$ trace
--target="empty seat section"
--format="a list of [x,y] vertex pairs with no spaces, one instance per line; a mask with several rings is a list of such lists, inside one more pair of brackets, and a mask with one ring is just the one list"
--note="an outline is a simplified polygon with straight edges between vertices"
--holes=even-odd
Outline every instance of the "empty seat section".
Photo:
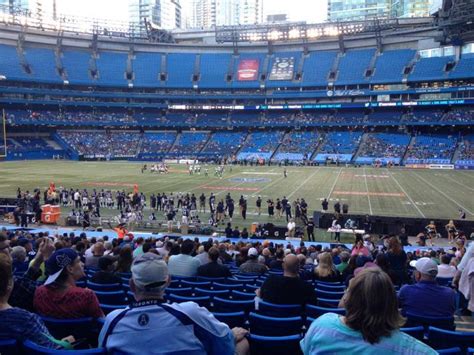
[[133,71],[134,75],[134,85],[138,87],[152,87],[161,86],[162,84],[159,79],[160,79],[161,67],[161,53],[136,53],[134,58],[132,62]]
[[339,62],[337,79],[336,80],[336,85],[352,85],[357,84],[366,83],[365,73],[369,66],[371,60],[375,53],[375,49],[365,49],[361,50],[350,50],[345,53],[341,58]]
[[90,84],[95,82],[90,76],[89,69],[90,67],[91,53],[86,51],[73,50],[65,49],[61,60],[66,71],[68,81],[72,84]]
[[448,63],[454,61],[454,56],[446,56],[444,57],[439,57],[421,58],[417,61],[411,74],[409,75],[408,80],[412,82],[415,81],[447,79],[447,73],[445,72],[445,68]]
[[225,88],[230,87],[230,82],[226,82],[226,77],[229,71],[229,67],[231,59],[231,54],[213,53],[201,54],[200,69],[200,79],[198,84],[200,88]]
[[209,137],[209,132],[195,132],[185,131],[179,136],[178,140],[170,150],[169,153],[171,155],[181,155],[179,156],[188,155],[197,155],[203,147],[207,141]]
[[195,54],[187,53],[169,53],[167,56],[167,79],[166,86],[172,88],[192,88],[193,83],[192,81],[192,77],[194,73],[195,61]]
[[468,54],[463,54],[460,59],[459,61],[453,69],[449,72],[448,76],[450,79],[454,79],[469,78],[473,76],[474,70],[474,53],[470,53]]
[[456,140],[453,136],[433,135],[418,135],[415,140],[414,144],[408,148],[405,163],[408,164],[449,164],[456,149]]
[[58,74],[56,67],[55,53],[54,53],[53,49],[40,48],[26,47],[25,50],[25,58],[27,63],[31,66],[33,79],[37,81],[52,82],[62,82],[62,80]]
[[143,134],[141,142],[140,151],[138,157],[141,159],[151,159],[160,157],[164,154],[167,153],[173,144],[176,138],[176,132],[147,132]]
[[300,162],[309,158],[317,146],[319,141],[319,137],[317,132],[307,132],[294,131],[296,132],[291,132],[286,135],[283,140],[272,160],[277,161],[283,161],[287,160],[292,161],[298,161]]
[[204,156],[226,156],[235,154],[236,152],[244,141],[247,133],[241,132],[217,132],[213,133],[210,139],[200,154]]
[[99,76],[97,81],[102,85],[109,85],[122,86],[127,85],[127,82],[125,74],[127,66],[128,54],[124,53],[104,52],[100,52],[99,56],[96,60],[97,67]]
[[19,57],[18,58],[16,47],[7,45],[0,44],[0,75],[4,75],[9,80],[30,80],[33,78],[25,72],[20,64]]
[[333,65],[335,59],[337,55],[337,52],[323,51],[318,51],[316,52],[310,52],[309,56],[306,57],[303,66],[302,83],[301,85],[306,87],[311,86],[326,86],[327,84],[328,75]]
[[375,63],[375,69],[371,81],[373,83],[401,83],[403,78],[403,72],[405,67],[415,58],[416,50],[404,49],[402,50],[391,50],[385,51],[378,56]]
[[272,132],[259,132],[251,133],[244,146],[239,153],[237,158],[240,160],[246,159],[249,160],[256,160],[261,159],[268,160],[272,155],[282,138],[284,132],[278,131]]

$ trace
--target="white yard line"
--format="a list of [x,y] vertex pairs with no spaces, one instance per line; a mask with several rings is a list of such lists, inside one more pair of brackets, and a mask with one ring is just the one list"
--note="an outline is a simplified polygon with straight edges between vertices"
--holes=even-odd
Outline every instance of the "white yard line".
[[369,192],[367,178],[366,169],[364,166],[363,171],[364,177],[368,200],[369,208],[370,215],[373,215],[373,212],[370,198],[370,194]]
[[441,174],[441,176],[445,177],[451,180],[459,185],[464,187],[469,190],[474,191],[474,188],[472,188],[456,180],[450,176],[445,174]]
[[394,174],[390,172],[389,174],[398,186],[400,189],[406,196],[410,201],[411,203],[417,210],[423,218],[427,218],[426,217],[422,211],[420,209],[415,203],[413,199],[410,196],[400,184],[395,178],[393,175]]
[[455,200],[445,193],[432,184],[427,180],[415,172],[413,172],[416,176],[430,186],[435,190],[451,201],[455,204],[460,207],[465,211],[469,213],[470,215],[474,215],[474,213],[472,212],[468,209]]
[[338,180],[340,175],[341,175],[343,168],[341,167],[337,176],[336,179],[335,179],[330,191],[326,199],[329,200],[331,195],[333,192]]
[[293,191],[287,196],[288,200],[290,198],[304,185],[312,178],[313,178],[316,173],[320,170],[320,168],[316,168],[314,172],[307,178]]

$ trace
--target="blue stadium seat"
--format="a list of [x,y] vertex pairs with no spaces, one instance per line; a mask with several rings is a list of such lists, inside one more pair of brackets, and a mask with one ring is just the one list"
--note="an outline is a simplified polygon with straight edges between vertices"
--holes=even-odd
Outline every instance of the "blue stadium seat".
[[316,288],[315,290],[318,298],[330,299],[339,300],[343,297],[344,293],[345,292],[332,292],[326,291]]
[[258,308],[257,313],[269,316],[276,317],[287,317],[300,316],[302,313],[302,309],[301,305],[295,304],[278,304],[267,302],[259,299],[258,304]]
[[193,289],[190,287],[174,288],[176,287],[167,287],[165,290],[165,294],[171,294],[171,293],[182,296],[192,296],[193,292]]
[[79,350],[56,350],[40,346],[28,340],[23,343],[23,348],[25,353],[33,355],[43,354],[64,355],[68,354],[72,355],[93,354],[107,354],[106,348],[98,348]]
[[346,290],[345,285],[328,285],[320,283],[316,283],[316,288],[322,291],[331,292],[342,292]]
[[298,355],[302,353],[300,348],[299,343],[301,339],[301,335],[282,336],[275,337],[250,334],[248,338],[250,345],[250,351],[252,355]]
[[415,327],[406,327],[400,328],[400,332],[401,331],[421,341],[425,338],[424,337],[425,330],[422,326],[419,326]]
[[433,317],[423,316],[407,312],[406,315],[407,321],[405,327],[422,326],[426,329],[431,326],[440,328],[448,330],[455,330],[454,317]]
[[325,307],[330,307],[335,308],[339,307],[339,304],[340,300],[338,299],[333,299],[319,298],[319,296],[317,300],[318,306]]
[[244,283],[229,284],[214,282],[213,285],[214,289],[219,290],[240,290],[244,287]]
[[41,318],[53,337],[57,339],[61,339],[70,335],[72,335],[77,339],[81,339],[86,338],[90,339],[95,336],[97,336],[97,325],[95,321],[90,317],[74,319],[59,319],[48,317],[42,317]]
[[238,300],[238,299],[243,300],[253,300],[256,296],[255,292],[244,292],[237,290],[232,290],[232,295],[231,293],[232,298]]
[[86,285],[86,281],[76,281],[76,286],[79,287],[84,288],[88,285]]
[[123,289],[122,286],[122,284],[100,284],[91,282],[87,282],[87,287],[91,289],[91,290],[104,292],[111,291],[119,291]]
[[228,297],[230,294],[230,290],[212,290],[204,289],[197,287],[194,290],[194,294],[195,292],[196,296],[208,296],[212,298],[216,297],[214,296],[223,297]]
[[127,304],[126,293],[123,291],[112,291],[108,292],[104,291],[105,292],[99,291],[95,291],[95,293],[99,301],[99,303],[105,304],[116,305],[125,305]]
[[180,283],[182,287],[189,287],[193,288],[195,287],[206,288],[210,288],[212,284],[210,281],[195,281],[185,280],[181,280],[181,282]]
[[221,313],[215,312],[211,313],[215,316],[215,318],[224,323],[228,325],[231,329],[234,327],[246,327],[246,317],[245,312],[241,311],[242,312],[231,312]]
[[238,312],[243,311],[247,313],[254,310],[255,300],[230,300],[218,297],[215,297],[213,301],[214,309],[217,312]]
[[213,282],[222,282],[226,280],[226,278],[224,277],[210,277],[198,276],[197,279],[198,281]]
[[14,355],[19,353],[18,342],[14,339],[10,339],[12,340],[0,340],[0,354],[10,355]]
[[204,296],[196,297],[198,296],[190,297],[182,296],[174,294],[170,294],[165,298],[171,302],[181,303],[184,302],[194,302],[198,304],[199,306],[209,308],[210,302],[210,297],[208,296]]
[[474,348],[473,347],[469,347],[468,350],[468,355],[474,355]]
[[343,308],[331,308],[323,307],[307,304],[305,308],[305,312],[306,316],[314,318],[317,318],[322,315],[326,313],[334,313],[342,315],[345,315],[345,309]]
[[451,278],[437,277],[436,280],[437,281],[439,285],[444,286],[450,287],[452,283],[453,279],[454,278]]
[[250,330],[251,334],[263,335],[268,336],[283,336],[288,335],[301,334],[303,324],[303,320],[301,316],[293,317],[272,317],[255,313],[250,311],[249,318],[249,322]]
[[474,332],[464,332],[452,331],[438,328],[430,326],[428,330],[428,343],[435,349],[446,349],[454,347],[460,347],[464,353],[467,352],[468,347],[472,347],[474,343]]
[[134,301],[135,303],[135,297],[133,293],[129,291],[126,295],[127,295],[127,299],[129,304],[133,303]]

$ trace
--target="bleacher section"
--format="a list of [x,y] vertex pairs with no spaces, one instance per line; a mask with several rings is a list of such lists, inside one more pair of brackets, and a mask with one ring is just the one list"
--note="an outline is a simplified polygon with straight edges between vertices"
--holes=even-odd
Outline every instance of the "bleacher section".
[[308,56],[305,59],[303,67],[303,71],[302,86],[326,86],[329,73],[336,58],[338,52],[331,52],[320,51],[316,52],[310,52]]
[[26,73],[21,65],[17,54],[17,50],[15,47],[6,45],[0,44],[0,74],[5,76],[9,80],[16,80],[20,81],[29,80],[33,80],[32,76]]
[[94,82],[91,77],[89,72],[91,57],[91,53],[86,51],[74,50],[65,49],[63,52],[62,63],[67,75],[67,79],[70,84],[90,84]]
[[160,79],[161,67],[161,54],[157,53],[135,53],[135,56],[132,62],[132,65],[134,77],[134,84],[138,87],[156,87],[161,85]]
[[454,61],[454,56],[446,56],[444,57],[440,57],[420,58],[416,63],[414,67],[413,72],[409,75],[408,80],[411,81],[426,81],[435,80],[441,78],[447,78],[447,75],[445,71],[445,68],[448,63]]
[[218,157],[231,156],[235,154],[245,140],[247,133],[243,132],[216,132],[211,135],[211,137],[206,145],[200,153],[201,156],[214,157]]
[[319,136],[317,132],[306,131],[304,132],[297,131],[295,132],[291,132],[285,135],[282,142],[274,156],[272,157],[272,161],[284,161],[286,160],[296,162],[301,162],[309,159],[319,143]]
[[99,82],[105,85],[122,86],[127,85],[127,81],[125,75],[126,70],[127,66],[127,59],[128,55],[126,53],[104,52],[100,52],[99,56],[96,60],[96,63],[98,71],[98,76]]
[[415,56],[416,52],[415,50],[407,49],[402,50],[391,50],[385,51],[378,56],[376,60],[374,72],[371,79],[371,83],[398,83],[402,82],[404,69]]
[[314,159],[315,162],[319,163],[323,163],[329,160],[337,161],[343,163],[350,162],[358,147],[362,136],[362,132],[340,132],[336,131],[327,133],[324,141],[321,146],[318,153]]
[[453,79],[461,79],[468,78],[472,77],[472,76],[474,72],[474,53],[470,53],[468,54],[463,54],[461,57],[459,61],[453,69],[449,72],[448,77],[448,78]]
[[200,79],[198,84],[200,88],[221,88],[230,87],[230,82],[226,82],[226,77],[229,72],[229,68],[231,60],[231,54],[213,53],[206,53],[200,55]]
[[282,138],[284,133],[280,131],[272,131],[270,132],[255,132],[250,134],[246,142],[240,151],[237,157],[238,160],[257,160],[262,159],[267,161],[272,155],[280,142]]
[[22,135],[20,136],[13,136],[6,139],[7,149],[7,158],[12,160],[33,159],[50,159],[54,156],[64,156],[64,151],[50,145],[46,140],[50,137],[36,136],[28,136]]
[[460,141],[458,154],[454,163],[461,167],[474,167],[474,134],[467,135]]
[[167,131],[165,132],[145,132],[142,137],[140,143],[140,151],[138,155],[138,159],[147,160],[157,160],[164,156],[169,150],[173,144],[176,139],[177,133],[173,131]]
[[32,71],[32,76],[35,81],[44,82],[62,82],[62,80],[58,74],[56,67],[55,54],[52,49],[41,48],[27,47],[24,52],[26,61],[30,66]]
[[350,50],[345,53],[341,58],[339,64],[337,77],[336,81],[336,85],[351,85],[361,83],[366,83],[365,72],[369,67],[370,62],[373,57],[375,53],[375,49],[364,49],[362,50]]
[[168,153],[169,156],[195,156],[199,153],[206,143],[209,138],[209,132],[195,132],[185,131],[180,134],[177,139],[175,143]]
[[168,53],[167,56],[167,78],[166,85],[171,88],[192,88],[193,83],[192,78],[194,73],[195,65],[195,54],[187,53]]
[[405,160],[405,164],[450,164],[456,147],[456,139],[450,136],[432,135],[418,135],[415,139],[414,144],[408,148]]
[[410,140],[410,136],[404,134],[388,133],[374,133],[367,135],[365,140],[359,151],[358,156],[355,161],[357,164],[372,164],[375,162],[379,162],[384,165],[390,162],[395,165],[399,165],[405,153]]

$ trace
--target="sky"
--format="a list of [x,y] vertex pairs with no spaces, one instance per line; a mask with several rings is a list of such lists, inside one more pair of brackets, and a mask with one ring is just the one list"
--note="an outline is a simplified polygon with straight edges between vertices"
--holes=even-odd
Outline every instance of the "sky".
[[[57,4],[59,11],[66,14],[71,14],[80,17],[90,17],[121,21],[128,21],[128,6],[129,0],[57,0]],[[286,13],[290,21],[305,21],[308,23],[317,23],[325,21],[327,12],[327,0],[264,0],[264,14],[277,14]],[[181,0],[182,7],[186,6],[192,0]]]

